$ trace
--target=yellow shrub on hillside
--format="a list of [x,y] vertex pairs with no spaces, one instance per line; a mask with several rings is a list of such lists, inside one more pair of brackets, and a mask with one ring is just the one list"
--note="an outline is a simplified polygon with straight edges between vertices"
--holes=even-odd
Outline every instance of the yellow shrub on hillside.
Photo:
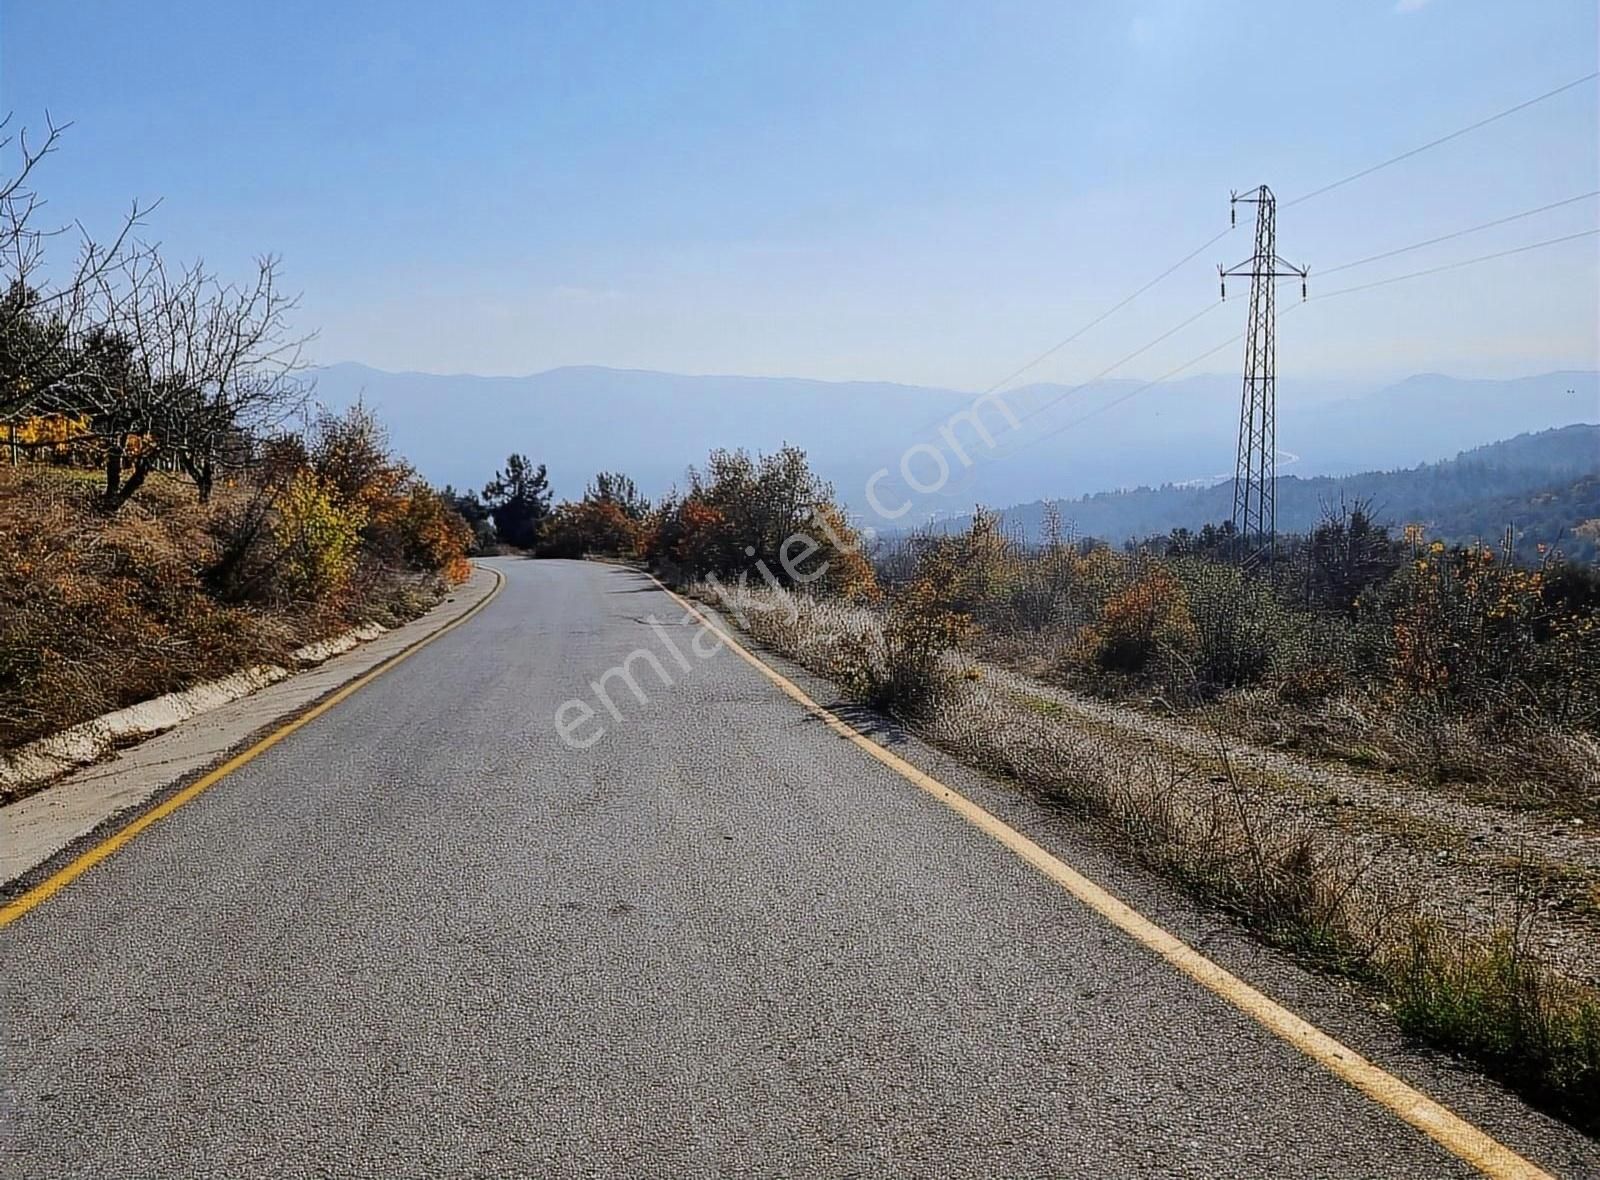
[[289,588],[303,598],[336,599],[346,588],[358,557],[366,512],[358,505],[342,504],[325,481],[307,470],[293,476],[280,503],[274,531],[282,552]]
[[0,445],[9,446],[13,441],[30,458],[37,458],[41,451],[58,458],[65,458],[77,451],[88,447],[92,441],[88,436],[91,428],[88,417],[51,414],[32,416],[8,423],[0,423]]

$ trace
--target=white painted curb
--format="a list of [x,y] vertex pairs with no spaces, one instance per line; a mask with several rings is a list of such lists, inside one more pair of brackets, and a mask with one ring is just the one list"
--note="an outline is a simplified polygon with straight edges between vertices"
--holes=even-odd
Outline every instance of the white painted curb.
[[[232,702],[291,675],[291,669],[273,663],[248,668],[180,692],[171,693],[120,709],[9,751],[0,752],[0,794],[35,789],[78,768],[95,763],[118,748],[161,733],[193,717]],[[292,651],[290,659],[299,669],[315,665],[386,633],[386,628],[373,622]]]

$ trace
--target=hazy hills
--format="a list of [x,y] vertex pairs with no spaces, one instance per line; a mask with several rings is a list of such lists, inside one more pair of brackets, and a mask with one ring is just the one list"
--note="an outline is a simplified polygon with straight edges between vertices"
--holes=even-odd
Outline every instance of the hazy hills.
[[[846,502],[872,519],[863,490],[873,470],[897,467],[908,446],[938,439],[938,425],[971,402],[972,393],[880,383],[839,383],[797,379],[683,375],[590,367],[559,369],[519,378],[390,373],[350,363],[316,370],[319,400],[338,407],[363,396],[380,411],[398,446],[434,481],[479,487],[513,448],[548,464],[557,496],[575,496],[598,468],[628,471],[647,494],[659,495],[714,446],[771,450],[787,440],[804,448]],[[1082,387],[1032,385],[1004,394],[1023,424],[1004,435],[1002,453],[956,473],[939,494],[917,497],[897,526],[969,510],[974,503],[1010,504],[1141,485],[1214,481],[1232,473],[1238,397],[1237,376],[1206,375],[1147,388],[1137,381],[1110,381]],[[1279,381],[1280,474],[1338,474],[1442,460],[1485,441],[1577,422],[1600,422],[1600,373],[1560,372],[1514,380],[1466,380],[1429,373],[1378,389],[1347,383]]]
[[[1302,533],[1315,526],[1326,507],[1366,501],[1379,519],[1396,525],[1423,524],[1428,536],[1460,543],[1477,539],[1497,542],[1508,526],[1514,530],[1521,550],[1530,554],[1538,545],[1559,543],[1568,556],[1592,561],[1600,535],[1584,522],[1600,522],[1600,425],[1572,425],[1474,448],[1446,461],[1399,470],[1366,472],[1340,477],[1280,477],[1277,494],[1279,530]],[[1097,494],[1055,502],[1063,522],[1074,534],[1119,542],[1229,519],[1232,508],[1231,481],[1201,488],[1167,486]],[[1008,528],[1020,528],[1031,540],[1041,536],[1045,504],[1034,502],[1004,509]],[[940,522],[939,529],[964,529],[967,516]]]

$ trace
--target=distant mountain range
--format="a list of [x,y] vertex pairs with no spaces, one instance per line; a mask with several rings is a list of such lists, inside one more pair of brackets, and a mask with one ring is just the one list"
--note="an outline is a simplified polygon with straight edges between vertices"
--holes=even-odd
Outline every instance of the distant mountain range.
[[[1377,518],[1392,525],[1420,524],[1428,537],[1453,542],[1485,541],[1497,544],[1510,527],[1521,554],[1532,557],[1540,544],[1557,545],[1571,558],[1593,561],[1600,541],[1600,425],[1571,425],[1474,448],[1452,459],[1402,470],[1366,472],[1342,477],[1280,477],[1277,489],[1277,519],[1280,532],[1309,532],[1328,508],[1365,502]],[[1064,524],[1075,535],[1114,542],[1167,534],[1178,528],[1193,530],[1231,517],[1232,489],[1230,482],[1199,488],[1169,486],[1096,494],[1054,503]],[[1003,509],[1006,526],[1035,541],[1042,535],[1046,503],[1037,501]],[[938,522],[937,531],[958,531],[968,526],[969,516]]]
[[[674,485],[715,446],[771,451],[786,441],[802,447],[845,502],[871,523],[901,525],[969,511],[974,503],[1007,504],[1143,485],[1210,484],[1232,474],[1239,389],[1237,376],[1205,375],[1163,384],[1111,380],[1086,386],[1030,385],[1003,394],[1022,424],[1014,431],[991,411],[1000,450],[968,467],[950,458],[937,427],[973,402],[971,392],[880,383],[685,375],[591,367],[559,369],[520,378],[391,373],[351,363],[315,370],[319,399],[337,408],[364,396],[390,427],[395,444],[434,482],[480,487],[513,449],[548,465],[557,496],[577,496],[596,469],[624,470],[652,497]],[[1578,422],[1600,422],[1600,373],[1580,370],[1509,380],[1467,380],[1429,373],[1378,389],[1345,382],[1279,381],[1279,474],[1335,475],[1441,460],[1486,441]],[[922,442],[944,449],[954,475],[938,494],[915,496],[907,513],[891,522],[876,519],[863,489],[874,470],[889,468],[883,502],[902,503],[897,469],[907,449]],[[932,459],[913,456],[913,472],[928,472]]]

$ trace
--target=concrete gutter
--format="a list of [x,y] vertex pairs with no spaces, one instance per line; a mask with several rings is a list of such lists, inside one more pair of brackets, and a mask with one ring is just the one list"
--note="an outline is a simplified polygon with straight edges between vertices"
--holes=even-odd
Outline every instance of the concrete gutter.
[[[77,769],[99,762],[116,749],[152,737],[194,717],[233,702],[292,675],[290,667],[264,663],[179,692],[166,694],[101,716],[9,751],[0,751],[0,795],[28,794]],[[296,669],[314,666],[382,635],[389,629],[374,623],[354,628],[332,638],[306,645],[291,653],[290,661]]]
[[20,787],[58,781],[0,809],[0,881],[12,880],[50,857],[119,812],[139,805],[178,781],[219,761],[234,747],[270,723],[299,710],[458,619],[489,596],[500,579],[492,570],[475,565],[471,577],[429,612],[392,631],[372,624],[296,650],[291,657],[298,666],[311,668],[296,674],[279,665],[261,665],[185,691],[138,703],[0,756],[0,790],[13,791]]

